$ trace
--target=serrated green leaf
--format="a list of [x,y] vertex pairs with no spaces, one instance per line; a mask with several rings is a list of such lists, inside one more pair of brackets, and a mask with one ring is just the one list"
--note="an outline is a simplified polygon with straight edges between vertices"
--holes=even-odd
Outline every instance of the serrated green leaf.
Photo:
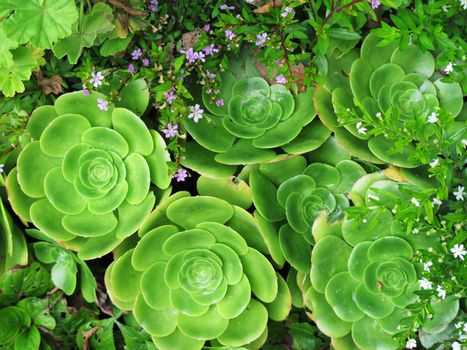
[[78,18],[78,12],[74,0],[16,0],[13,6],[14,12],[4,23],[4,29],[7,35],[21,44],[29,42],[34,46],[38,48],[50,48],[58,39],[63,38],[71,34],[71,28],[73,24]]
[[0,67],[5,67],[9,66],[13,64],[13,56],[10,50],[16,48],[18,45],[16,41],[9,38],[8,37],[2,28],[0,28]]
[[149,334],[139,328],[130,327],[119,322],[116,323],[120,330],[123,336],[125,343],[127,349],[142,350],[148,349],[147,348],[146,342],[151,340]]
[[0,90],[6,97],[10,97],[14,96],[16,92],[23,92],[25,88],[22,80],[27,80],[31,77],[32,69],[38,64],[28,48],[24,47],[20,47],[11,51],[13,58],[13,64],[9,66],[0,68]]
[[75,64],[81,55],[83,48],[92,46],[99,35],[107,33],[113,30],[114,26],[112,23],[113,18],[112,9],[107,5],[102,3],[98,3],[93,6],[91,12],[85,15],[81,31],[75,24],[73,34],[65,38],[60,40],[54,45],[53,50],[56,56],[60,58],[66,55],[70,63]]

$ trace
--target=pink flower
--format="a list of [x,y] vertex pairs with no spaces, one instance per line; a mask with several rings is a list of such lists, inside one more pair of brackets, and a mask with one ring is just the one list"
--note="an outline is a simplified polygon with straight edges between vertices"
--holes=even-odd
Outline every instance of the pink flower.
[[173,124],[169,123],[167,124],[167,128],[162,130],[166,138],[169,138],[177,136],[179,134],[178,131],[178,124],[171,125]]
[[286,84],[287,82],[286,77],[285,79],[284,75],[280,74],[282,75],[277,76],[276,79],[276,83],[279,84]]
[[128,67],[128,73],[129,71],[132,75],[135,71],[135,69],[133,64],[129,64]]
[[255,45],[260,47],[263,46],[268,38],[267,32],[262,34],[257,34],[256,36],[257,40],[255,44]]
[[211,54],[216,53],[220,51],[212,44],[211,44],[202,49],[206,56],[213,55]]
[[137,48],[139,49],[136,49],[131,53],[133,61],[134,60],[138,60],[142,55],[143,54],[141,49]]
[[109,101],[104,100],[106,99],[98,98],[97,100],[98,104],[98,108],[102,111],[107,111],[108,109]]
[[90,91],[89,90],[85,88],[84,90],[83,88],[83,94],[86,96],[90,95]]
[[175,178],[177,182],[181,182],[186,181],[184,180],[188,177],[188,173],[187,170],[180,168],[177,172],[177,173],[172,177]]
[[98,87],[102,85],[103,83],[104,77],[103,75],[100,71],[96,73],[94,72],[91,73],[91,78],[89,81],[93,86],[97,88]]
[[174,93],[174,89],[171,89],[169,93],[165,93],[164,96],[165,99],[170,106],[177,97]]
[[371,0],[371,5],[372,9],[374,9],[378,8],[381,4],[379,0]]
[[233,40],[236,36],[236,34],[235,34],[229,29],[228,28],[225,32],[225,36],[230,40]]
[[150,60],[146,58],[145,57],[142,61],[143,66],[148,67],[150,64]]
[[224,100],[222,99],[218,99],[217,101],[216,99],[215,105],[219,107],[224,105]]

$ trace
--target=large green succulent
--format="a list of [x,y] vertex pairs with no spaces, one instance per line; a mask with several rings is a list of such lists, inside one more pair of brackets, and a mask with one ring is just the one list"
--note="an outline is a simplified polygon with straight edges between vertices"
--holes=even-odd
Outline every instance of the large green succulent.
[[110,265],[106,273],[106,285],[113,301],[120,308],[133,311],[135,318],[151,336],[158,349],[165,350],[181,349],[188,350],[200,350],[209,340],[213,346],[221,344],[230,347],[246,346],[250,349],[258,349],[266,339],[268,317],[277,320],[286,319],[291,305],[290,293],[285,282],[276,272],[266,257],[246,243],[256,235],[253,218],[244,210],[218,198],[207,196],[190,197],[187,192],[179,192],[161,203],[143,226],[140,233],[143,237],[134,248],[126,252]]
[[[60,96],[53,106],[38,107],[32,114],[27,127],[33,139],[19,154],[17,166],[10,173],[7,180],[8,197],[14,210],[24,222],[31,222],[48,236],[79,252],[79,256],[84,259],[91,259],[107,253],[117,246],[122,240],[138,229],[155,204],[155,197],[151,182],[159,189],[166,189],[171,184],[166,162],[169,158],[163,138],[154,131],[150,131],[136,114],[125,108],[117,108],[110,103],[105,111],[98,108],[98,102],[107,98],[96,91],[87,96],[79,91]],[[148,102],[147,88],[143,82],[136,82],[132,87],[134,92],[143,95],[135,97],[136,105],[130,104],[133,109],[144,109]]]
[[[404,127],[419,129],[423,127],[426,135],[433,134],[429,127],[430,121],[435,123],[440,108],[450,114],[450,118],[456,118],[461,112],[463,105],[463,94],[459,83],[444,83],[441,76],[435,72],[435,59],[430,52],[422,52],[418,46],[411,44],[404,50],[400,49],[397,43],[382,47],[378,46],[381,39],[370,33],[365,39],[359,52],[355,50],[343,55],[336,50],[329,54],[329,71],[323,85],[317,88],[314,97],[316,110],[322,122],[333,131],[339,143],[353,155],[375,163],[389,163],[405,168],[414,168],[420,165],[419,160],[413,158],[416,148],[415,142],[410,143],[401,149],[395,147],[395,141],[387,138],[382,134],[377,135],[373,133],[371,123],[365,121],[381,119],[390,112],[393,128],[403,130]],[[353,111],[363,118],[358,122],[350,122],[346,116]],[[344,118],[344,126],[338,122],[338,117]]]
[[221,82],[219,98],[223,99],[223,105],[216,105],[207,89],[202,90],[202,100],[207,111],[200,120],[185,119],[184,124],[188,132],[201,147],[194,146],[188,142],[186,164],[203,173],[202,163],[197,158],[210,158],[214,168],[216,162],[228,165],[250,164],[263,162],[271,159],[277,154],[276,149],[282,148],[279,153],[287,152],[293,154],[304,153],[316,148],[326,140],[330,133],[316,117],[312,99],[313,88],[294,97],[284,85],[276,84],[270,85],[257,71],[253,58],[248,56],[249,52],[244,50],[242,57],[231,58],[232,69],[220,73]]
[[[313,228],[313,235],[316,241],[311,258],[310,282],[304,296],[305,303],[312,311],[312,317],[322,332],[331,337],[334,349],[339,350],[356,349],[367,350],[386,349],[384,350],[398,349],[399,345],[393,336],[404,329],[400,321],[411,313],[406,307],[417,300],[416,291],[420,289],[419,280],[420,267],[415,256],[416,249],[432,247],[436,249],[439,243],[425,234],[409,235],[402,231],[400,223],[394,219],[390,211],[381,207],[375,207],[360,219],[347,219],[329,224],[324,222]],[[436,314],[422,329],[426,332],[435,333],[443,331],[456,315],[459,308],[459,301],[452,297],[431,303]],[[379,181],[367,181],[374,185]]]
[[[329,221],[336,220],[343,216],[343,209],[350,205],[347,196],[355,182],[365,174],[365,170],[358,164],[350,159],[349,155],[336,144],[334,138],[330,138],[324,146],[306,156],[312,160],[310,165],[304,156],[295,156],[285,155],[261,164],[250,172],[249,177],[253,201],[257,210],[255,215],[265,236],[272,252],[277,252],[273,256],[279,264],[284,263],[284,258],[298,270],[302,272],[308,271],[310,267],[310,245],[314,243],[310,231],[316,218],[323,212],[329,213]],[[340,153],[331,155],[327,153],[336,151]]]

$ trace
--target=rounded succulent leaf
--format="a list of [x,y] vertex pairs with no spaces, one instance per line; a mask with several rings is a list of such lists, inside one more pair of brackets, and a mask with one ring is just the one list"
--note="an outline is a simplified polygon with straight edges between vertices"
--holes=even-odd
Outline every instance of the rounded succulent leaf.
[[429,129],[428,117],[440,109],[450,114],[451,118],[456,118],[463,108],[463,94],[461,86],[456,82],[444,83],[435,72],[435,58],[429,51],[423,51],[414,43],[403,49],[394,43],[380,47],[381,39],[371,32],[364,40],[358,58],[358,52],[354,50],[342,55],[336,50],[328,55],[329,69],[323,86],[317,88],[314,97],[316,110],[322,122],[333,131],[340,144],[352,155],[377,163],[382,161],[405,168],[417,168],[421,163],[415,159],[416,141],[397,148],[395,141],[378,134],[371,134],[371,124],[362,128],[352,124],[339,125],[338,118],[352,110],[374,118],[390,113],[400,129],[425,121]]
[[[139,117],[128,109],[109,106],[108,110],[102,112],[97,106],[97,100],[106,98],[103,94],[93,93],[87,96],[80,91],[60,96],[53,106],[42,106],[32,113],[29,126],[33,141],[24,148],[19,155],[17,168],[11,172],[8,182],[8,193],[14,209],[26,221],[30,221],[52,239],[63,242],[79,252],[81,258],[89,259],[101,256],[112,250],[124,239],[137,230],[154,206],[155,197],[150,187],[151,182],[163,190],[171,184],[166,162],[169,158],[162,138],[151,133]],[[138,110],[143,109],[142,103],[138,102]],[[139,82],[138,86],[145,86],[144,82]]]
[[[117,259],[106,274],[106,284],[113,301],[133,311],[136,321],[151,335],[154,342],[160,349],[201,349],[206,341],[216,341],[225,346],[243,346],[260,339],[266,331],[269,310],[273,319],[281,320],[286,317],[291,307],[291,297],[286,283],[276,273],[268,259],[257,250],[249,246],[244,237],[248,236],[249,225],[255,222],[248,212],[221,199],[207,196],[188,197],[175,196],[165,200],[144,226],[145,234],[135,247]],[[250,220],[245,225],[245,216],[250,216]],[[154,226],[158,221],[164,224]]]
[[[316,244],[312,252],[310,275],[311,285],[305,293],[304,299],[306,306],[312,310],[312,316],[321,331],[332,338],[332,344],[342,344],[343,349],[375,350],[380,349],[398,349],[398,342],[392,337],[401,331],[401,321],[408,316],[410,310],[405,307],[414,302],[420,288],[419,283],[420,273],[415,253],[416,246],[412,246],[411,237],[398,229],[397,221],[387,209],[373,208],[362,219],[345,219],[338,226],[319,221],[313,227]],[[427,324],[424,331],[435,333],[442,331],[456,315],[459,300],[452,298],[434,305],[436,317]],[[366,184],[366,192],[370,189],[370,184]],[[368,177],[365,182],[373,182]],[[365,187],[363,182],[358,187]]]
[[[231,57],[231,71],[219,73],[220,82],[219,93],[215,97],[211,95],[211,89],[202,89],[202,100],[205,110],[203,117],[196,121],[189,119],[185,120],[184,124],[188,132],[201,147],[216,154],[215,161],[222,164],[234,165],[262,163],[271,159],[276,155],[277,148],[282,147],[287,152],[295,154],[304,153],[317,148],[329,137],[330,133],[318,120],[311,123],[316,115],[312,101],[313,89],[307,91],[294,96],[286,86],[279,84],[270,84],[261,77],[254,66],[254,57],[246,50],[238,57]],[[188,160],[185,165],[199,171],[204,175],[212,175],[216,171],[214,163],[208,167],[204,166],[193,160]],[[218,105],[219,98],[223,101],[223,105]],[[187,146],[187,153],[190,155],[191,151]],[[297,138],[297,142],[292,141]]]

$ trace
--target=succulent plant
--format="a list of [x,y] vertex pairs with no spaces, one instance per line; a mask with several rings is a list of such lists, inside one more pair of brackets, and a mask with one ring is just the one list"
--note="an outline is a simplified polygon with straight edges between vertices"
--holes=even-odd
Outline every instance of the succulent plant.
[[[420,289],[419,280],[420,265],[414,255],[417,249],[432,247],[439,250],[439,241],[425,234],[408,235],[401,228],[400,223],[394,218],[389,210],[381,207],[375,207],[362,218],[345,219],[328,225],[324,220],[313,228],[313,235],[317,243],[312,251],[310,277],[304,297],[306,306],[312,310],[312,317],[322,332],[331,337],[333,346],[335,350],[355,349],[368,350],[401,348],[393,336],[404,329],[401,320],[409,315],[408,305],[415,302],[417,297],[415,292]],[[459,308],[459,301],[451,296],[443,300],[434,301],[431,306],[435,309],[434,317],[421,328],[426,332],[435,333],[443,331],[456,315]],[[369,181],[375,185],[378,181]]]
[[276,272],[266,257],[247,243],[254,236],[260,237],[255,231],[253,218],[244,210],[218,198],[207,196],[190,197],[188,193],[179,192],[161,203],[149,217],[139,232],[142,238],[133,249],[127,251],[111,264],[106,272],[106,285],[112,300],[117,306],[125,310],[132,310],[135,318],[151,336],[159,350],[183,349],[188,350],[200,350],[208,340],[215,346],[220,344],[231,347],[248,345],[248,349],[258,349],[266,339],[268,317],[277,320],[286,319],[291,305],[290,293],[285,282]]
[[[302,272],[308,271],[310,267],[310,246],[313,242],[311,231],[313,223],[322,212],[328,213],[330,221],[337,220],[343,216],[343,208],[349,206],[347,195],[356,181],[365,174],[365,170],[357,163],[351,160],[347,153],[337,146],[334,139],[330,137],[324,146],[305,156],[318,161],[311,161],[310,165],[304,156],[295,156],[285,155],[279,156],[272,160],[261,164],[250,172],[249,177],[253,201],[256,209],[255,216],[259,222],[270,248],[275,252],[272,256],[276,258],[276,263],[280,264],[287,260],[293,267]],[[335,155],[328,156],[327,152],[330,147],[342,151]]]
[[[429,120],[433,113],[438,113],[440,109],[449,114],[450,118],[456,118],[461,112],[463,105],[463,93],[460,85],[456,82],[448,83],[442,81],[442,76],[435,72],[435,59],[429,51],[422,52],[418,46],[410,43],[406,49],[400,49],[398,43],[382,47],[378,46],[381,40],[373,34],[369,34],[365,39],[359,52],[355,50],[343,55],[336,50],[328,56],[329,69],[325,82],[316,89],[314,97],[316,110],[322,122],[333,131],[339,143],[353,155],[375,163],[388,163],[405,168],[414,168],[420,165],[420,160],[413,157],[416,149],[416,140],[397,148],[395,140],[387,138],[382,134],[374,134],[372,127],[372,122],[390,115],[393,122],[393,128],[403,133],[410,129],[425,129],[424,134],[429,136],[434,133],[432,125]],[[352,111],[362,117],[358,120],[346,118]]]
[[202,168],[197,157],[189,157],[192,152],[203,152],[205,158],[211,158],[211,163],[219,163],[230,165],[250,164],[259,163],[272,159],[277,153],[276,149],[283,148],[277,152],[284,153],[299,154],[315,149],[326,140],[330,133],[315,116],[312,98],[313,94],[313,88],[294,97],[284,85],[278,84],[270,84],[261,76],[256,68],[256,64],[249,51],[244,50],[242,56],[231,58],[231,70],[219,73],[221,81],[218,98],[223,100],[223,105],[218,105],[213,101],[209,90],[203,88],[202,95],[202,100],[207,111],[200,120],[185,119],[184,124],[188,132],[201,147],[187,145],[188,160],[185,166],[190,166],[198,171]]
[[[107,97],[97,92],[86,95],[79,91],[60,96],[53,105],[39,107],[32,114],[27,126],[33,140],[21,151],[16,168],[11,171],[7,179],[8,197],[15,212],[25,222],[31,222],[50,238],[61,242],[68,247],[77,250],[80,258],[87,259],[99,257],[115,248],[122,240],[136,231],[154,207],[155,197],[151,182],[159,189],[168,189],[171,180],[166,163],[169,158],[163,138],[154,131],[150,131],[139,117],[130,110],[109,104],[106,110],[100,110],[97,105]],[[144,109],[148,102],[148,93],[144,82],[138,81],[127,87],[136,93],[136,105],[128,105],[134,109]]]

